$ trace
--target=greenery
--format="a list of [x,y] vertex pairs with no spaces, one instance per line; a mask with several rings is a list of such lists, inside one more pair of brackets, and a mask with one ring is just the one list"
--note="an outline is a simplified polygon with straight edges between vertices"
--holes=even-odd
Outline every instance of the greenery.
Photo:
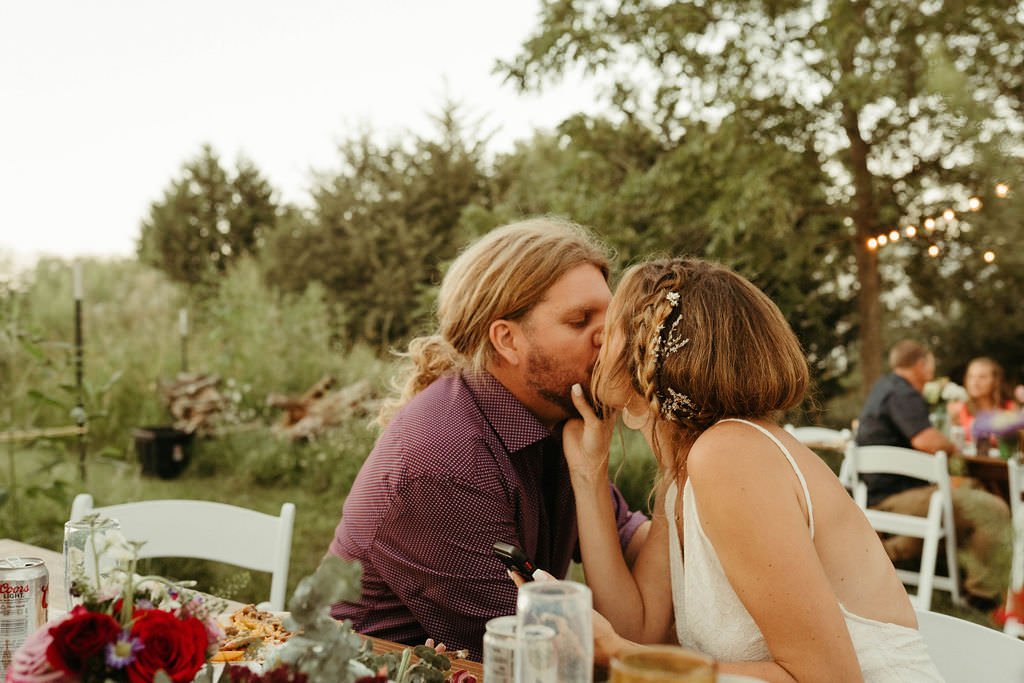
[[[667,159],[694,145],[704,152],[669,182],[679,195],[700,194],[688,215],[668,214],[672,226],[707,224],[708,254],[725,253],[746,271],[756,250],[753,240],[778,238],[789,247],[776,249],[772,270],[799,292],[800,272],[822,268],[818,280],[836,285],[839,272],[848,275],[845,297],[856,297],[856,306],[841,322],[857,329],[860,372],[866,384],[880,376],[885,342],[882,275],[878,251],[868,248],[868,239],[942,210],[941,202],[961,202],[1019,171],[1024,103],[1020,66],[1024,58],[1024,23],[1008,18],[1014,11],[1004,2],[793,2],[730,0],[709,3],[699,0],[665,3],[642,0],[551,0],[544,4],[540,24],[516,58],[502,67],[505,73],[524,88],[540,88],[550,79],[579,67],[609,81],[609,99],[631,128],[646,126]],[[645,197],[670,208],[673,194],[655,189]],[[627,225],[645,220],[644,212],[626,217]],[[642,175],[626,171],[628,179],[642,182]],[[782,305],[786,313],[800,315],[793,307]]]
[[[693,254],[724,262],[754,281],[776,301],[806,348],[816,384],[812,399],[786,419],[844,428],[859,412],[863,394],[882,367],[884,345],[906,336],[924,339],[937,351],[938,373],[958,381],[969,358],[987,354],[1002,362],[1012,382],[1024,381],[1024,317],[1016,312],[1024,284],[1023,127],[1024,23],[1009,20],[1004,2],[683,2],[548,0],[533,35],[499,71],[523,87],[537,89],[580,66],[607,84],[604,114],[570,116],[554,130],[536,132],[503,155],[487,155],[487,139],[453,102],[441,105],[433,135],[383,141],[369,129],[342,139],[335,168],[317,171],[307,205],[281,205],[260,170],[244,158],[228,168],[208,145],[185,163],[141,222],[138,260],[85,260],[83,383],[77,384],[70,263],[44,258],[26,272],[0,275],[0,432],[0,533],[56,549],[74,493],[90,491],[98,505],[154,497],[204,497],[276,513],[284,500],[297,503],[291,581],[311,573],[326,551],[346,493],[377,434],[362,416],[310,443],[281,440],[271,428],[281,417],[265,400],[269,394],[298,395],[328,373],[343,386],[365,378],[382,397],[396,368],[390,352],[432,325],[433,298],[445,267],[467,241],[493,227],[526,216],[554,213],[589,226],[617,252],[616,269],[654,253]],[[157,387],[184,369],[176,316],[183,307],[189,311],[188,369],[217,375],[229,405],[213,436],[196,441],[191,464],[178,479],[165,481],[140,476],[131,430],[170,421]],[[217,569],[211,572],[184,561],[151,569],[159,574],[202,579],[213,592],[246,600],[265,595],[268,578]],[[645,507],[653,469],[629,435],[616,459],[619,484],[634,507]],[[884,249],[868,249],[867,238],[961,204],[976,194],[983,207]],[[89,428],[85,438],[41,436],[38,431],[72,426],[83,410]],[[1006,198],[993,194],[997,179],[1012,188]],[[0,266],[13,273],[10,258],[0,253]],[[986,248],[997,254],[993,263],[979,258]]]

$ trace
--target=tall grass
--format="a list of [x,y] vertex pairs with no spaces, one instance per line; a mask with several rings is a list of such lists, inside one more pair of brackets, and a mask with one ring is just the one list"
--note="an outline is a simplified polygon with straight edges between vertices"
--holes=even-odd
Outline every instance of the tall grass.
[[[345,347],[332,330],[343,312],[329,309],[321,290],[313,286],[300,296],[282,296],[265,286],[256,263],[244,261],[229,274],[213,298],[190,303],[188,293],[156,271],[129,260],[86,262],[84,313],[85,345],[84,404],[89,417],[87,479],[78,477],[76,439],[41,439],[0,444],[0,534],[58,550],[73,495],[84,491],[93,494],[97,505],[160,497],[217,499],[276,514],[284,500],[297,503],[291,582],[313,571],[328,546],[345,496],[376,435],[363,415],[311,443],[294,443],[277,437],[270,428],[280,415],[266,405],[267,393],[299,394],[324,374],[332,374],[343,385],[365,378],[380,392],[392,373],[391,363],[361,346]],[[0,431],[72,425],[70,410],[76,401],[70,264],[45,259],[29,274],[25,288],[0,292],[0,392],[7,398],[0,414]],[[158,384],[181,371],[181,344],[177,331],[178,308],[190,308],[189,370],[219,375],[234,418],[245,422],[245,431],[224,430],[220,436],[196,441],[192,461],[180,478],[167,481],[140,476],[131,433],[138,426],[170,423],[170,416],[159,395]],[[167,568],[176,576],[196,575],[217,587],[238,584],[255,599],[265,595],[268,577],[238,582],[238,572],[215,568],[212,572],[186,564]]]

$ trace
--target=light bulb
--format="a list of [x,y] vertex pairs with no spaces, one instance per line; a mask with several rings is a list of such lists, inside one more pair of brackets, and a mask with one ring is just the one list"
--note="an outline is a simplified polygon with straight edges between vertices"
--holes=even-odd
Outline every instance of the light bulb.
[[867,248],[870,250],[875,250],[879,245],[877,240],[873,237],[867,240]]
[[900,238],[900,232],[897,230],[893,230],[889,233],[889,237],[890,241],[895,242],[899,240]]
[[968,206],[970,211],[978,211],[982,206],[982,201],[979,197],[973,196],[968,199]]
[[924,222],[924,226],[926,230],[931,231],[935,229],[936,223],[934,219],[928,216]]
[[995,254],[992,250],[984,251],[983,258],[986,263],[990,263],[994,262],[995,258]]
[[917,232],[917,227],[910,225],[905,228],[905,233],[908,238],[912,238],[916,236]]
[[939,253],[939,248],[935,245],[931,245],[928,249],[928,254],[932,257],[937,257]]
[[950,208],[947,208],[943,213],[943,218],[947,221],[951,221],[955,219],[956,215],[954,211]]
[[997,197],[1001,198],[1005,198],[1008,194],[1009,188],[1007,184],[1001,182],[996,184],[995,189],[995,193]]
[[877,244],[880,246],[885,246],[888,242],[888,238],[887,236],[883,234],[884,235],[879,235],[877,238]]

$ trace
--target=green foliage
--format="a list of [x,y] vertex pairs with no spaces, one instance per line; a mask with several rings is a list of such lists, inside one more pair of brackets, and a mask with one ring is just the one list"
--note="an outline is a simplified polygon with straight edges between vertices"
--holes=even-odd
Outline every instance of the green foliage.
[[659,253],[690,254],[727,263],[759,285],[779,304],[804,344],[818,382],[819,396],[828,398],[839,392],[839,378],[848,370],[840,360],[853,336],[852,292],[836,285],[836,269],[850,267],[846,241],[835,237],[844,230],[816,190],[821,173],[805,165],[799,155],[776,143],[748,144],[747,126],[737,118],[674,142],[659,140],[657,131],[637,121],[615,122],[578,116],[565,121],[554,135],[537,134],[530,145],[523,144],[496,163],[496,202],[490,223],[509,221],[523,205],[532,213],[554,213],[591,225],[616,251],[619,266]]
[[226,272],[232,262],[243,255],[257,253],[276,226],[278,213],[271,186],[249,159],[241,158],[232,174],[222,166],[218,156],[209,145],[205,145],[198,156],[183,165],[181,177],[173,181],[161,200],[151,203],[149,217],[143,221],[138,251],[141,260],[160,269],[173,280],[192,286],[213,285],[217,276]]
[[[728,1],[657,3],[646,0],[553,0],[544,4],[538,29],[525,41],[521,54],[500,68],[523,87],[536,87],[576,66],[612,81],[608,98],[626,122],[645,121],[666,148],[707,145],[708,158],[687,157],[685,184],[701,193],[686,229],[703,231],[713,251],[730,246],[748,248],[788,224],[790,236],[778,233],[784,248],[757,249],[756,258],[780,264],[780,277],[842,301],[857,295],[857,310],[847,309],[836,339],[811,350],[823,362],[845,345],[850,324],[858,335],[862,374],[868,384],[880,373],[882,350],[880,279],[876,254],[867,248],[866,239],[901,221],[915,221],[927,194],[939,192],[949,201],[961,200],[1011,166],[1022,141],[1024,24],[1005,18],[1014,11],[1001,2],[960,3],[846,2],[817,3]],[[646,228],[642,213],[617,224],[615,229]],[[812,262],[815,250],[821,265],[809,278],[802,274]],[[653,196],[659,201],[671,196],[662,187]],[[832,271],[831,283],[822,282],[823,271]],[[809,216],[822,218],[816,230]]]
[[413,333],[429,318],[424,293],[440,281],[442,264],[453,257],[466,238],[459,224],[463,208],[483,199],[485,186],[482,165],[482,142],[469,140],[454,105],[447,105],[438,120],[438,139],[419,138],[410,146],[400,143],[381,145],[368,133],[340,145],[341,170],[333,176],[325,175],[314,192],[315,207],[309,217],[293,216],[268,249],[268,281],[288,291],[302,291],[311,282],[319,282],[345,313],[340,321],[350,338],[362,340],[384,349]]

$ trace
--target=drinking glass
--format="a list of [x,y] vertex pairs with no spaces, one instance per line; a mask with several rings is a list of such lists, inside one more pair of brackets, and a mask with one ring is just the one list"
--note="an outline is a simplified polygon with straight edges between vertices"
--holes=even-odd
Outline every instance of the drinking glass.
[[666,646],[648,646],[611,659],[609,683],[714,683],[716,677],[714,660],[702,654],[682,647],[664,645]]
[[120,531],[120,523],[115,519],[89,515],[81,520],[65,522],[63,543],[65,593],[68,610],[79,602],[72,593],[72,586],[75,580],[83,580],[95,583],[98,572],[109,568],[109,562],[104,562],[102,557],[97,555],[97,550],[101,556],[106,544],[106,534]]
[[[550,679],[565,683],[593,683],[593,647],[592,598],[590,589],[585,585],[571,581],[536,581],[520,586],[517,603],[517,628],[523,645],[516,662],[525,661],[523,656],[531,652],[525,644],[529,627],[540,626],[546,627],[553,632],[550,655],[555,675]],[[541,652],[540,648],[534,648],[533,653]],[[522,672],[528,671],[524,664]],[[548,680],[543,678],[530,680]]]
[[483,678],[490,683],[557,683],[557,669],[553,649],[554,631],[547,627],[536,625],[527,626],[520,632],[517,626],[517,615],[492,618],[486,623],[483,641]]
[[517,616],[512,615],[493,618],[486,622],[483,640],[483,676],[486,681],[496,683],[515,683],[516,624]]

